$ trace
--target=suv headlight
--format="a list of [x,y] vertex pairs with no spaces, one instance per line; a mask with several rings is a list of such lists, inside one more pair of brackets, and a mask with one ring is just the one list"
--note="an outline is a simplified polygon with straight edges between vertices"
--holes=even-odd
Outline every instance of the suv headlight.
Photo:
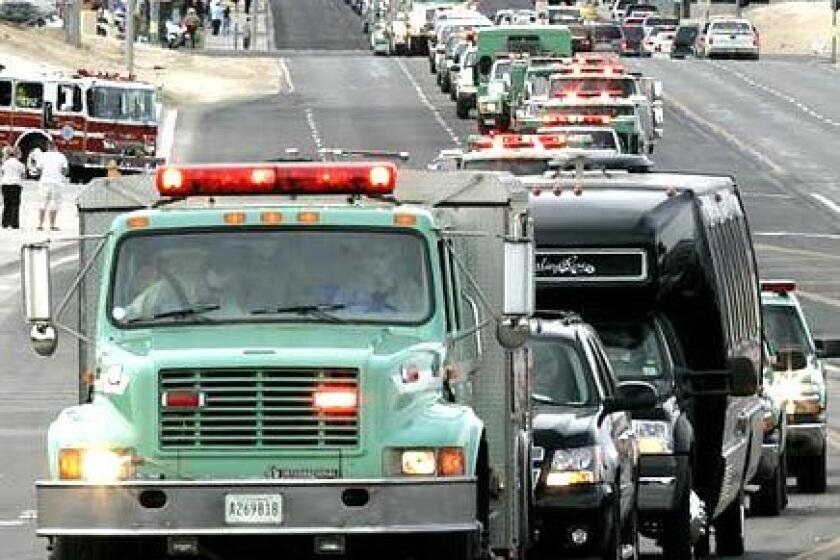
[[579,484],[588,484],[601,481],[602,455],[601,447],[579,447],[581,448],[559,449],[554,451],[551,463],[551,467],[546,479],[546,486],[553,487],[561,487]]
[[669,454],[673,453],[673,434],[668,423],[663,421],[641,420],[632,420],[633,428],[636,433],[639,445],[639,451],[643,454]]

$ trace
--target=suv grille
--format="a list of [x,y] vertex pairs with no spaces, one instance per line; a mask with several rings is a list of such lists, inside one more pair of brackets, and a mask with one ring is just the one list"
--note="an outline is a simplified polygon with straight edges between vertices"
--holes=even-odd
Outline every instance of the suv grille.
[[[358,371],[347,369],[181,369],[159,371],[159,436],[161,449],[194,449],[232,447],[277,448],[353,448],[359,445],[358,410],[338,416],[325,416],[313,407],[313,395],[316,389],[324,387],[358,387]],[[167,409],[160,404],[162,396],[167,391],[203,392],[205,405],[196,409]]]

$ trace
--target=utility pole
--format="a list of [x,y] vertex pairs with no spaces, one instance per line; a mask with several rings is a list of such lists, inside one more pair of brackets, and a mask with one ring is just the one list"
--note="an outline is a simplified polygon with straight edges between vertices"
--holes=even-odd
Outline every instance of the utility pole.
[[134,75],[134,46],[135,24],[134,18],[135,4],[135,0],[127,0],[126,6],[125,25],[125,37],[126,35],[125,54],[126,59],[125,62],[129,76]]
[[65,0],[63,4],[64,8],[62,16],[64,25],[65,35],[65,41],[69,44],[77,48],[81,47],[81,0]]
[[831,52],[831,63],[836,65],[837,61],[837,12],[838,4],[838,0],[832,0],[831,4],[832,10],[832,29]]

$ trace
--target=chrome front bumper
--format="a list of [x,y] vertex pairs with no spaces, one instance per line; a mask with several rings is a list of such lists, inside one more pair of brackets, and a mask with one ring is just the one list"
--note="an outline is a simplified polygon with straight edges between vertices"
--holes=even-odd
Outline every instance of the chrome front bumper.
[[[112,485],[96,485],[72,481],[40,481],[36,482],[39,536],[70,535],[116,536],[229,535],[253,534],[258,535],[377,534],[467,532],[476,530],[476,479],[471,477],[411,479],[303,480],[139,481],[128,481]],[[225,522],[225,495],[250,494],[281,494],[283,502],[283,520],[277,525],[230,525]],[[145,491],[160,491],[166,495],[166,505],[155,509],[141,505],[140,496]],[[365,490],[370,498],[363,506],[347,506],[342,497],[346,490]]]

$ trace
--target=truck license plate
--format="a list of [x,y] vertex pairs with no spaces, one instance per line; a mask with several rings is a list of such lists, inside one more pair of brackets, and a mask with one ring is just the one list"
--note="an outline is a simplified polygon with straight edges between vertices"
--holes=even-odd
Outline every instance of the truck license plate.
[[225,494],[225,523],[230,524],[282,524],[282,496],[278,494]]

